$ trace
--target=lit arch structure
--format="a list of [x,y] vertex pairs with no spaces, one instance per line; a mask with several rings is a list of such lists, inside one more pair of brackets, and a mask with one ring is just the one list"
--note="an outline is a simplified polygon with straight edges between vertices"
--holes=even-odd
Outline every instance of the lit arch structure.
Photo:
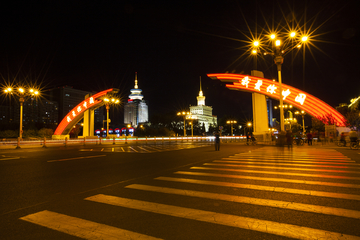
[[87,98],[83,101],[80,103],[69,112],[60,123],[54,133],[53,138],[55,138],[58,136],[64,135],[68,135],[73,127],[74,126],[82,119],[84,118],[84,115],[86,111],[91,110],[95,110],[95,109],[104,105],[102,98],[103,97],[110,93],[114,91],[114,89],[108,89],[103,91],[102,91],[91,96]]
[[[339,127],[347,125],[345,117],[336,110],[321,100],[301,90],[282,83],[282,91],[283,101],[305,111],[319,120],[323,121],[329,117],[333,120],[335,125]],[[274,99],[279,100],[280,95],[279,92],[279,83],[268,79],[252,76],[240,74],[217,73],[206,75],[212,79],[217,79],[223,82],[233,83],[231,84],[226,84],[226,87],[232,90],[246,91],[256,93],[264,94]]]

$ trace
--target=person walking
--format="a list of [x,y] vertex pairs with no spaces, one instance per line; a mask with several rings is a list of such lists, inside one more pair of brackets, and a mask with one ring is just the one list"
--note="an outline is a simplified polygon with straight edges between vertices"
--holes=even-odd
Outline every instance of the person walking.
[[292,149],[292,146],[293,138],[292,134],[290,130],[288,130],[286,134],[286,139],[288,147],[288,149]]
[[307,136],[308,145],[312,145],[312,136],[311,132],[308,132],[306,136]]
[[220,134],[217,130],[214,135],[215,135],[215,151],[219,151],[220,149]]

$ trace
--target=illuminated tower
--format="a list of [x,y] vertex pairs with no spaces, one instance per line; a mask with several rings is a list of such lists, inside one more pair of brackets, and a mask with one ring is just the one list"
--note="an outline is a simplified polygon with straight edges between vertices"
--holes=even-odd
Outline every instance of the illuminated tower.
[[205,127],[205,131],[208,132],[211,124],[214,128],[217,124],[217,116],[213,116],[212,114],[212,110],[213,110],[211,106],[206,106],[205,103],[205,97],[202,90],[201,85],[201,76],[200,78],[200,87],[199,96],[197,96],[197,106],[190,106],[190,110],[191,114],[192,115],[196,117],[199,123]]
[[134,89],[130,89],[131,95],[130,93],[128,101],[129,102],[124,105],[124,123],[126,124],[130,124],[134,127],[136,127],[141,123],[149,122],[148,121],[148,107],[146,103],[143,99],[142,90],[138,88],[137,72],[136,74],[135,72],[135,84]]

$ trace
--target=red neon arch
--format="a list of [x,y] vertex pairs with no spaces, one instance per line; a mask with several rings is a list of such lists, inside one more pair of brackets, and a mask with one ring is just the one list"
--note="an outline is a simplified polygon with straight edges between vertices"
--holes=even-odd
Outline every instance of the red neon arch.
[[103,99],[98,99],[101,97],[114,90],[112,89],[108,89],[101,92],[95,94],[86,99],[79,104],[68,113],[60,123],[54,133],[54,135],[66,135],[71,131],[72,127],[76,124],[83,118],[84,114],[85,111],[89,109],[94,109],[99,107],[103,105],[102,100]]
[[[324,102],[317,98],[299,89],[290,86],[282,83],[283,101],[305,111],[316,118],[320,120],[324,120],[327,116],[331,116],[334,120],[334,124],[338,126],[346,126],[346,121],[345,117],[333,108]],[[226,87],[232,90],[248,91],[263,94],[275,99],[278,100],[280,96],[279,91],[279,86],[278,82],[263,78],[253,76],[238,74],[230,74],[219,73],[215,74],[208,74],[208,77],[220,80],[224,82],[231,82],[234,84],[226,84]],[[271,92],[271,88],[275,90],[275,92]],[[284,94],[287,90],[289,94]]]

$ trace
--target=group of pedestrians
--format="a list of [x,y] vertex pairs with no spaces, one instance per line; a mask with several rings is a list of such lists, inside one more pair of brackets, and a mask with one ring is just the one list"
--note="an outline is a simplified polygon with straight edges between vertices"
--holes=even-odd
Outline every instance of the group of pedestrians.
[[[297,141],[300,141],[301,137],[300,133],[296,134],[294,134],[289,130],[288,130],[285,135],[286,144],[287,144],[289,149],[292,149],[294,138],[294,136]],[[340,135],[340,141],[345,143],[343,144],[346,145],[346,141],[345,138],[348,134],[351,142],[357,142],[358,138],[358,134],[357,131],[353,130],[348,133],[342,132]],[[214,133],[215,139],[215,151],[219,151],[220,149],[220,132],[218,131]],[[306,135],[307,142],[309,146],[311,146],[313,141],[313,134],[309,131]],[[247,142],[248,143],[252,141],[254,141],[254,139],[253,135],[248,132],[246,136]],[[334,135],[330,135],[330,139],[332,140],[333,136]]]

